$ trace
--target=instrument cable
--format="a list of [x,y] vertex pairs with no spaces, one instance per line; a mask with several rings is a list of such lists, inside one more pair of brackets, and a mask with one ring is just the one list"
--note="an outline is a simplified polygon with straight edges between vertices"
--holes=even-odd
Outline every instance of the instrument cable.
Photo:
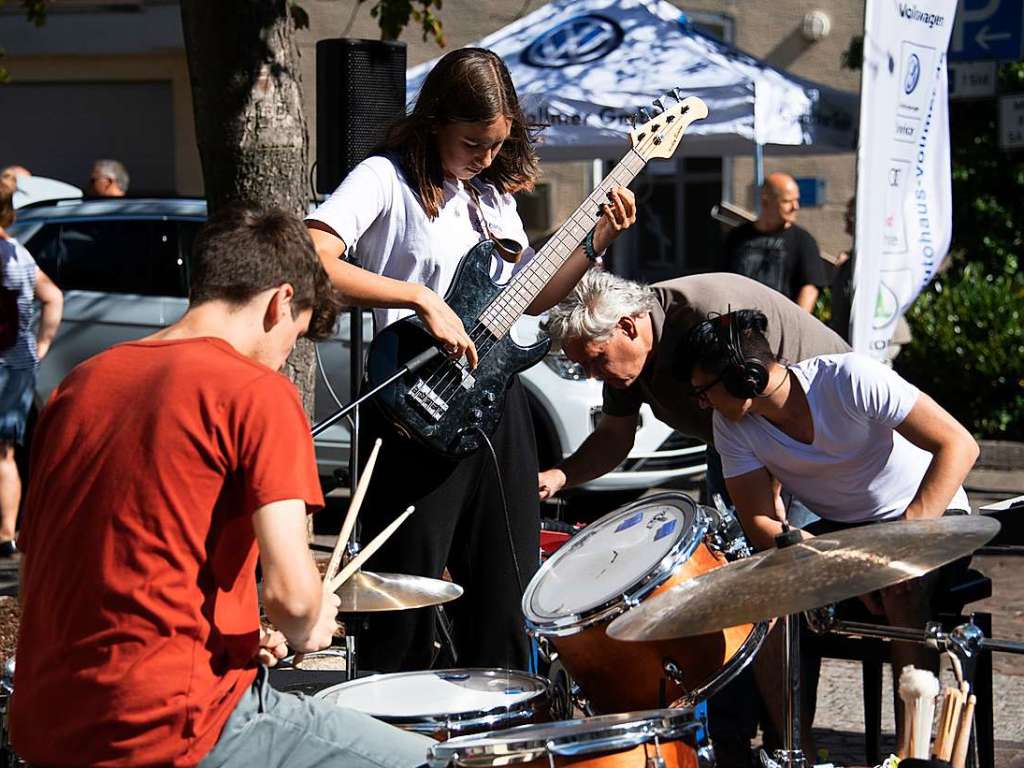
[[507,535],[513,564],[520,595],[524,594],[525,590],[511,527],[510,515],[499,462],[494,448],[487,434],[478,426],[473,427],[480,435],[488,447],[497,479],[499,491],[501,496]]

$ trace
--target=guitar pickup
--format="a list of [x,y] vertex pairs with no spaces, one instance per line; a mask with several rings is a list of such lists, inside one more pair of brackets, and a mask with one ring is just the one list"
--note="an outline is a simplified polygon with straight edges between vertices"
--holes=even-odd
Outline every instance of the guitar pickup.
[[408,399],[416,406],[430,419],[435,422],[439,421],[447,411],[449,406],[447,402],[442,398],[428,385],[422,380],[418,380],[414,386],[410,388],[407,394]]

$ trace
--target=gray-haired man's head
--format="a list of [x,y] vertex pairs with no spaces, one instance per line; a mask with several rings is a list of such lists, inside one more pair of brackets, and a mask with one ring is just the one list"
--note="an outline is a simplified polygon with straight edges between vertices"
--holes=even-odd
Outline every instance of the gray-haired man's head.
[[560,347],[568,358],[583,367],[587,375],[601,380],[615,388],[628,387],[640,374],[653,346],[650,312],[658,305],[654,291],[648,286],[621,278],[601,270],[590,269],[565,299],[550,311],[544,326],[556,347]]

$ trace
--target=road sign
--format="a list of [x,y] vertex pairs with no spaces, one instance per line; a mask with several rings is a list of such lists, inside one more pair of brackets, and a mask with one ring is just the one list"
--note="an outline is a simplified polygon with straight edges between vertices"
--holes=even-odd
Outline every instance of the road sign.
[[954,62],[949,65],[949,98],[954,99],[982,98],[994,96],[996,92],[997,72],[997,63],[993,61],[982,61],[980,62]]
[[978,60],[1019,60],[1024,52],[1024,3],[1020,0],[959,0],[949,51],[949,61]]
[[1000,145],[1001,149],[1024,149],[1024,94],[1013,94],[1000,97],[999,123]]

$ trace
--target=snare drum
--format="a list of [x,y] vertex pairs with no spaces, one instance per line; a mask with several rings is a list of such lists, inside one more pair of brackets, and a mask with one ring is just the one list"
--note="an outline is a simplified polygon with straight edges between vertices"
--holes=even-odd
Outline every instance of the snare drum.
[[376,675],[324,689],[313,697],[335,705],[360,711],[402,728],[439,739],[549,720],[549,685],[545,679],[525,673],[501,669],[450,669]]
[[669,641],[626,643],[610,639],[605,632],[608,622],[642,600],[726,563],[725,548],[732,553],[741,549],[723,541],[722,530],[703,509],[684,494],[672,492],[646,497],[611,513],[582,530],[545,562],[527,587],[521,604],[530,632],[548,639],[557,651],[561,661],[581,689],[594,712],[604,713],[665,707],[671,703],[692,704],[713,694],[752,660],[767,632],[767,623],[732,627],[710,634]]
[[509,730],[457,738],[429,747],[428,764],[433,768],[486,768],[511,765],[541,768],[568,766],[575,768],[647,768],[652,765],[667,768],[696,768],[698,760],[694,737],[698,726],[688,709],[666,709],[653,711],[627,713],[513,728]]

